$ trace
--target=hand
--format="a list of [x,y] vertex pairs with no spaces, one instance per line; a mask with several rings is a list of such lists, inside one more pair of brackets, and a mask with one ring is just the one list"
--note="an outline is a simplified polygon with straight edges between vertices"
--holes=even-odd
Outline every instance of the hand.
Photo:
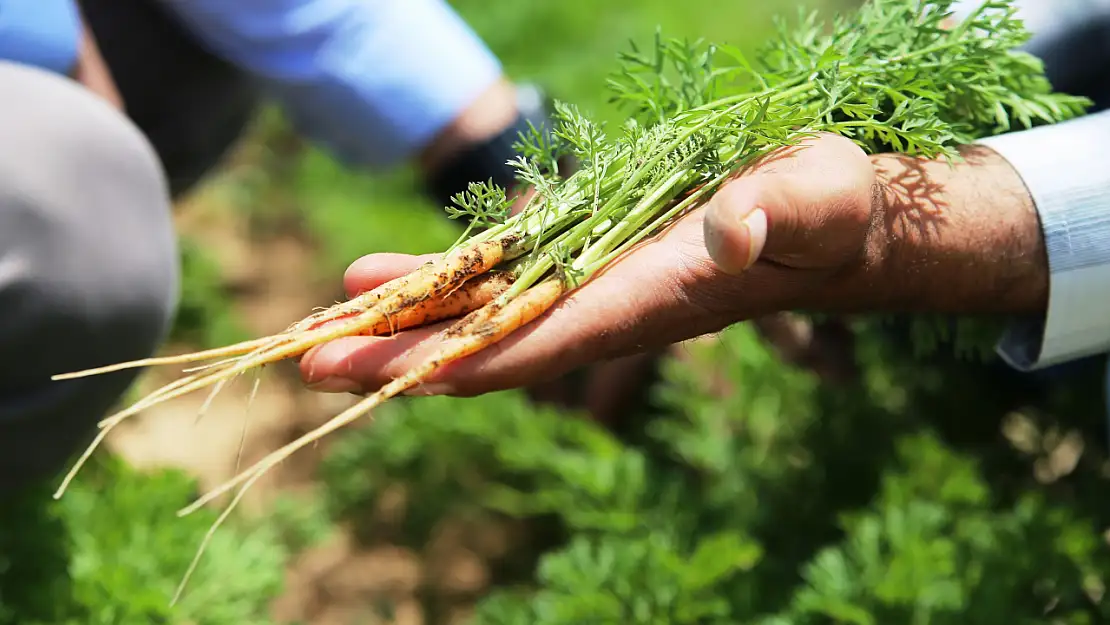
[[[709,206],[686,217],[664,235],[640,247],[570,295],[546,315],[493,348],[452,366],[429,390],[463,395],[522,385],[560,374],[585,363],[664,345],[719,330],[739,320],[773,310],[797,307],[809,296],[850,275],[866,261],[866,243],[872,214],[874,170],[865,154],[851,142],[837,137],[824,137],[771,160],[723,188]],[[391,338],[354,337],[335,341],[309,353],[301,360],[305,379],[309,384],[337,375],[358,385],[332,383],[335,390],[372,389],[408,368],[423,350],[419,348],[403,360],[396,357],[430,335],[431,330],[422,330]],[[425,258],[378,253],[359,260],[348,270],[345,281],[349,293],[361,292],[414,268]]]
[[[838,312],[893,310],[1020,312],[1043,309],[1047,280],[1037,220],[1020,180],[999,157],[970,156],[958,166],[891,155],[870,158],[853,143],[841,137],[824,135],[773,155],[721,188],[707,205],[685,217],[665,233],[628,254],[568,296],[545,315],[489,349],[447,367],[416,393],[467,395],[523,386],[555,377],[587,363],[659,347],[723,329],[733,323],[777,311],[805,309]],[[394,337],[349,337],[310,350],[301,361],[302,377],[316,391],[366,392],[403,373],[435,347],[429,338],[439,327],[406,332]],[[389,254],[365,256],[350,267],[344,280],[349,293],[361,292],[413,269],[427,258]]]

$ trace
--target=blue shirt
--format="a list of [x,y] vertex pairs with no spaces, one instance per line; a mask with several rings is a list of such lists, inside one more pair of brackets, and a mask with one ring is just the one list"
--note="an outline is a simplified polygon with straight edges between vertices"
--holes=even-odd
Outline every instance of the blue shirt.
[[70,72],[77,57],[81,28],[79,15],[73,0],[0,0],[0,59],[7,60],[42,68],[58,73],[66,74]]
[[[211,50],[253,75],[283,108],[302,134],[327,148],[351,166],[388,167],[412,156],[501,75],[499,61],[451,8],[440,0],[158,0]],[[64,73],[69,71],[76,57],[80,28],[73,0],[0,0],[0,57]]]

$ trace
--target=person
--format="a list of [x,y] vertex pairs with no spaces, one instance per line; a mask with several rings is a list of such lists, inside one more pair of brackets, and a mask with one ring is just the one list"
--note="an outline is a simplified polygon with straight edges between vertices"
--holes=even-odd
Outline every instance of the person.
[[[1010,370],[1030,375],[1080,361],[1105,368],[1110,340],[1110,109],[1110,2],[1028,0],[1017,5],[1035,35],[1027,49],[1042,58],[1055,88],[1092,97],[1097,105],[1089,115],[1065,123],[1004,134],[962,148],[966,160],[951,169],[945,162],[887,154],[869,156],[845,138],[824,134],[785,158],[770,160],[728,183],[705,206],[568,296],[562,304],[490,349],[455,364],[420,388],[423,393],[467,396],[526,385],[595,361],[661,347],[781,311],[976,314],[1001,315],[1012,322],[997,351]],[[316,390],[362,393],[402,374],[429,349],[426,330],[386,338],[354,337],[340,339],[311,350],[301,361],[302,378]],[[412,269],[422,258],[372,254],[353,263],[344,277],[349,291],[365,290]],[[937,193],[924,196],[898,181],[925,179]],[[957,15],[979,2],[959,5]]]
[[166,336],[177,304],[180,277],[171,205],[212,170],[240,135],[264,97],[278,102],[301,133],[351,166],[379,170],[411,161],[423,176],[426,193],[441,205],[470,182],[490,179],[511,187],[513,144],[528,124],[546,125],[544,106],[535,89],[509,82],[496,56],[443,0],[411,0],[401,3],[361,0],[0,0],[0,251],[1,352],[6,356],[0,368],[0,489],[16,488],[53,473],[95,432],[95,425],[133,382],[136,371],[62,382],[50,381],[53,374],[151,355]]

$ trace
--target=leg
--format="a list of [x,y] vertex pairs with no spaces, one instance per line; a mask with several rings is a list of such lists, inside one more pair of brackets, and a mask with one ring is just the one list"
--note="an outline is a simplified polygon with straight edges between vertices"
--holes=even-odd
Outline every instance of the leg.
[[139,131],[127,119],[71,81],[21,66],[0,62],[0,92],[16,96],[0,98],[0,274],[0,474],[0,491],[20,487],[62,469],[71,456],[95,433],[96,425],[134,379],[135,371],[63,382],[50,381],[52,374],[151,355],[167,332],[179,286],[177,255],[167,187],[157,156]]

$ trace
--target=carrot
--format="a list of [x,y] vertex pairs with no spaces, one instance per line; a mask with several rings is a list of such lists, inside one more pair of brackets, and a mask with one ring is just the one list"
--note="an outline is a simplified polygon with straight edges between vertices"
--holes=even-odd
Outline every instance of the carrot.
[[566,287],[561,279],[550,278],[512,298],[506,293],[465,317],[441,333],[443,344],[420,364],[309,433],[271,453],[220,486],[201,497],[179,512],[179,516],[188,515],[241,483],[240,489],[209,531],[178,590],[178,596],[215,530],[228,516],[254,482],[269,470],[302,448],[353,422],[385,401],[424,382],[432,375],[446,365],[490,347],[546,312],[564,294]]
[[[513,284],[513,275],[504,271],[492,271],[465,282],[456,290],[439,299],[423,300],[370,327],[351,334],[365,336],[380,336],[391,335],[404,330],[454,318],[478,309],[508,289]],[[352,319],[365,310],[350,312],[343,312],[334,307],[326,311],[331,313],[321,320],[317,318],[306,324],[301,330],[317,330],[336,322]],[[236,359],[230,359],[183,370],[188,373],[230,363]],[[270,344],[261,339],[250,343]],[[376,294],[378,300],[382,295]]]
[[[410,287],[412,283],[439,269],[437,278],[452,282],[440,310],[429,304],[421,305],[427,312],[424,322],[444,320],[468,312],[468,304],[481,307],[484,293],[474,293],[479,298],[470,303],[470,295],[464,294],[452,298],[453,293],[467,278],[488,270],[503,258],[516,242],[514,236],[506,236],[462,250],[450,257],[426,263],[415,271],[382,284],[372,290],[308,316],[278,334],[242,342],[233,345],[179,355],[141,359],[51,376],[54,381],[73,379],[139,367],[181,364],[222,357],[249,354],[291,342],[298,333],[319,328],[331,322],[355,317],[369,310],[389,295]],[[359,330],[359,334],[378,335],[396,331],[397,327],[381,323]],[[474,285],[479,290],[495,289],[501,282],[494,281]],[[413,297],[412,304],[422,303],[425,298]],[[507,280],[508,276],[503,275],[500,280]],[[415,322],[410,321],[407,327],[411,327]]]
[[[392,334],[403,330],[453,318],[477,310],[505,292],[514,283],[511,274],[503,271],[493,271],[467,281],[455,291],[438,300],[423,300],[374,325],[356,334],[367,336],[380,336]],[[355,317],[359,313],[349,313],[331,320],[319,322],[308,329],[314,330],[334,322]]]
[[[381,330],[395,329],[398,321],[409,326],[456,315],[471,307],[480,307],[508,287],[508,276],[503,272],[495,272],[492,277],[477,281],[472,289],[462,288],[469,280],[487,272],[517,250],[518,236],[508,235],[462,248],[388,283],[393,291],[375,293],[377,303],[351,316],[318,314],[296,324],[287,334],[274,337],[265,345],[206,374],[190,376],[161,387],[129,407],[106,418],[99,423],[101,431],[67,474],[53,497],[60,498],[79,470],[112,429],[141,410],[214,384],[217,391],[227,381],[250,369],[302,354],[312,347],[341,337]],[[355,306],[346,302],[324,312],[337,309],[348,315]],[[436,301],[444,302],[444,308],[437,310]],[[357,306],[363,306],[370,297],[365,297]]]
[[101,367],[54,375],[51,380],[57,381],[80,378],[134,368],[185,363],[225,356],[233,356],[247,353],[257,348],[265,346],[274,337],[264,337],[227,346],[175,356],[155,357],[132,361],[123,362]]
[[274,452],[249,469],[198,500],[182,511],[181,515],[188,514],[238,484],[259,468],[272,466],[298,449],[351,422],[380,403],[420,384],[442,367],[495,344],[512,332],[530,322],[548,310],[566,290],[563,281],[556,279],[549,279],[510,299],[502,296],[470,314],[442,332],[443,345],[419,365],[384,386],[374,393],[310,433]]

